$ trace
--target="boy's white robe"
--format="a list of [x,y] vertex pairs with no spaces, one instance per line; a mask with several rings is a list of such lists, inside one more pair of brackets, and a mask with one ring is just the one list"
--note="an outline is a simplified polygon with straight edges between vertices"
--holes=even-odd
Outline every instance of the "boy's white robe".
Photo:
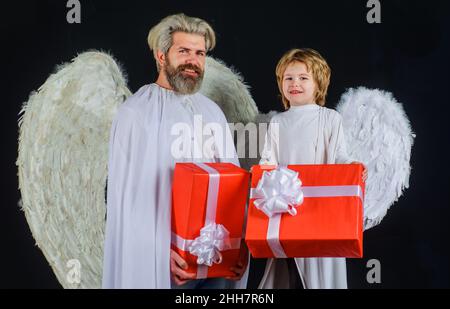
[[[107,217],[102,288],[171,288],[170,269],[171,220],[171,189],[173,172],[176,162],[230,162],[240,166],[226,119],[220,108],[212,101],[199,93],[192,95],[179,95],[155,84],[143,86],[120,107],[111,129],[108,174],[107,201]],[[214,123],[203,136],[194,133],[194,115],[202,116],[203,127],[208,123]],[[173,157],[172,147],[184,149],[187,153],[181,158]],[[203,144],[213,144],[212,151],[204,155],[200,151]],[[236,287],[245,287],[247,279],[246,274]],[[193,135],[186,134],[188,127]],[[181,148],[183,139],[185,148]],[[223,129],[222,133],[218,126]]]
[[[341,116],[336,111],[312,104],[296,107],[292,107],[287,111],[276,115],[272,118],[266,138],[260,164],[284,165],[303,164],[345,164],[354,161],[347,157]],[[295,261],[304,287],[310,289],[327,289],[331,288],[342,289],[347,288],[346,264],[345,258],[296,258]],[[289,275],[282,259],[268,259],[264,275],[259,288],[288,288]],[[276,123],[279,129],[277,134]]]

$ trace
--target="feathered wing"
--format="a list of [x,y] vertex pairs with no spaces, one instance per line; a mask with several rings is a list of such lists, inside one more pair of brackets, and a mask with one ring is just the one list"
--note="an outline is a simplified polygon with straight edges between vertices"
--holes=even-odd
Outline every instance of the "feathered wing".
[[62,286],[66,288],[97,288],[101,286],[105,216],[105,187],[107,175],[108,148],[110,127],[117,108],[130,94],[124,76],[116,63],[109,55],[94,51],[81,54],[70,63],[62,66],[35,92],[31,94],[29,101],[24,104],[19,121],[20,132],[19,141],[18,167],[19,183],[22,199],[22,207],[36,243],[43,252]]
[[250,139],[246,137],[246,131],[256,133],[252,140],[253,143],[258,131],[257,123],[261,118],[256,105],[249,91],[249,87],[245,84],[241,75],[234,70],[226,66],[222,61],[207,56],[206,62],[205,75],[200,92],[218,104],[224,113],[229,123],[232,124],[230,128],[236,135],[236,146],[240,160],[241,166],[248,169],[254,164],[257,164],[258,158],[258,152],[250,153],[249,149],[257,150],[257,145],[250,145]]
[[234,70],[228,67],[221,61],[208,56],[206,62],[204,78],[200,92],[218,104],[226,116],[227,120],[234,123],[238,122],[246,124],[254,121],[258,114],[258,109],[249,91],[249,87],[245,84],[241,75]]
[[361,87],[357,89],[349,89],[342,97],[337,107],[338,112],[342,115],[348,153],[350,157],[365,164],[368,170],[368,179],[366,183],[366,191],[364,211],[364,229],[369,229],[379,224],[382,220],[390,207],[403,193],[404,189],[409,187],[410,165],[411,150],[414,137],[409,121],[401,104],[396,101],[391,93]]
[[[24,104],[19,121],[19,153],[17,161],[20,187],[22,198],[21,204],[34,238],[47,259],[62,286],[66,288],[101,288],[104,233],[106,209],[105,198],[110,127],[118,106],[131,94],[126,85],[126,81],[119,67],[112,57],[104,53],[92,51],[81,54],[70,63],[59,67],[56,73],[50,76],[37,92],[32,93],[28,101]],[[208,57],[206,61],[206,72],[201,92],[214,101],[222,108],[229,122],[246,124],[255,120],[258,115],[257,107],[240,75],[218,60]],[[245,133],[242,128],[237,130],[238,137]],[[79,274],[75,273],[74,267],[79,267]]]

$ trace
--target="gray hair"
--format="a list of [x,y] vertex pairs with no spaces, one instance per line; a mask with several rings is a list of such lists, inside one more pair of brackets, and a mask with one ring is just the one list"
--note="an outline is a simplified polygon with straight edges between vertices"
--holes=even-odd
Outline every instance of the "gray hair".
[[207,22],[199,18],[186,16],[185,14],[179,13],[181,14],[172,15],[164,18],[150,30],[148,37],[148,44],[154,55],[159,70],[159,64],[157,60],[157,53],[158,49],[166,55],[173,43],[172,34],[176,32],[182,32],[202,35],[205,39],[206,51],[210,51],[215,47],[216,41],[214,30],[212,28]]

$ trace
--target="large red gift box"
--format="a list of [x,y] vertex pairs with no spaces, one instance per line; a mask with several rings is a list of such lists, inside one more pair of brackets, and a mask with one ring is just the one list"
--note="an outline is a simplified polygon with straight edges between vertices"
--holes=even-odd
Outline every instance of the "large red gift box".
[[[269,217],[272,213],[262,209],[268,205],[269,197],[276,199],[278,194],[271,184],[276,177],[271,172],[275,170],[275,166],[253,166],[252,171],[252,179],[251,184],[252,190],[248,213],[246,236],[246,243],[253,257],[257,258],[284,257],[336,257],[361,258],[363,254],[363,203],[365,186],[362,177],[363,166],[359,164],[348,164],[344,165],[289,165],[286,174],[294,175],[292,180],[300,178],[303,202],[292,211],[298,214],[279,213]],[[272,192],[261,194],[261,189]],[[284,184],[278,188],[287,188],[289,185]],[[264,174],[264,182],[259,183]]]
[[[247,198],[250,174],[246,171],[230,163],[177,163],[175,169],[172,190],[172,249],[185,259],[188,264],[187,272],[196,274],[198,278],[227,277],[236,275],[229,269],[236,266],[239,260]],[[229,232],[229,236],[223,236],[223,227]],[[211,235],[219,236],[219,239],[211,239]],[[217,247],[212,247],[215,243]]]

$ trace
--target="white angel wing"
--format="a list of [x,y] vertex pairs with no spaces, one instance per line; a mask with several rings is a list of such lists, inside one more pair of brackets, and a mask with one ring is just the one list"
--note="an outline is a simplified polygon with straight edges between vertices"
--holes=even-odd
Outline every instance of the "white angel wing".
[[200,92],[218,104],[226,116],[228,122],[238,123],[239,122],[244,124],[255,121],[258,114],[258,109],[249,91],[249,87],[244,83],[243,79],[239,73],[232,69],[227,67],[222,61],[215,59],[211,57],[207,57],[206,61],[205,74]]
[[105,188],[107,173],[108,147],[110,127],[117,107],[130,95],[124,76],[114,60],[106,54],[98,52],[86,52],[73,59],[72,63],[61,66],[40,88],[37,92],[31,94],[28,102],[24,104],[19,122],[20,131],[19,144],[19,153],[17,162],[23,210],[35,240],[49,262],[60,283],[66,288],[96,288],[101,287],[105,215]]
[[364,211],[365,220],[364,224],[366,230],[379,224],[386,214],[391,205],[402,195],[404,189],[409,187],[410,165],[411,150],[414,137],[410,124],[401,104],[396,101],[390,93],[379,90],[373,90],[362,87],[357,89],[349,89],[342,97],[337,108],[342,116],[348,151],[350,157],[365,164],[368,170],[368,179],[366,183],[366,191]]
[[246,86],[241,75],[234,70],[229,68],[222,61],[207,57],[206,62],[205,75],[200,92],[218,104],[224,113],[228,122],[232,124],[231,128],[232,134],[236,134],[236,146],[242,168],[248,168],[258,162],[258,151],[254,156],[254,158],[250,158],[250,147],[254,148],[258,146],[249,144],[249,138],[246,138],[246,132],[253,131],[257,136],[258,132],[257,123],[260,117],[257,107],[250,93],[247,84]]
[[[131,94],[126,85],[126,81],[118,65],[109,55],[99,52],[88,52],[79,55],[69,64],[61,66],[36,93],[32,93],[28,102],[24,104],[19,121],[20,132],[19,143],[19,153],[17,163],[19,171],[19,184],[22,196],[21,204],[34,238],[47,259],[62,286],[66,288],[101,288],[105,215],[105,190],[107,173],[108,147],[110,127],[118,106]],[[254,121],[258,114],[257,107],[240,75],[228,68],[221,62],[208,57],[206,63],[207,67],[201,92],[217,103],[223,110],[229,122],[241,122],[245,124]],[[238,135],[243,134],[243,130],[239,130]]]

